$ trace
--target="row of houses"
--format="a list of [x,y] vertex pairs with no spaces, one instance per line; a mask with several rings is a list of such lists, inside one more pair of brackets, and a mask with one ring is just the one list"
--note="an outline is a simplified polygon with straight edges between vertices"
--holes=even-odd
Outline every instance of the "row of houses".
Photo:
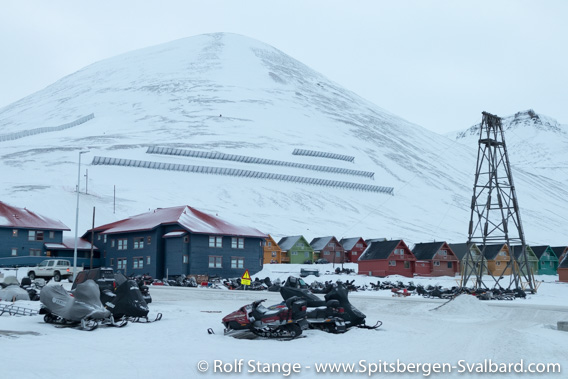
[[[366,239],[359,237],[338,239],[333,236],[315,238],[310,243],[302,236],[286,236],[276,242],[273,237],[251,227],[238,226],[188,206],[157,209],[88,230],[81,237],[77,246],[78,265],[86,267],[108,266],[127,274],[148,274],[158,277],[198,274],[218,275],[222,277],[239,277],[247,268],[252,275],[261,270],[265,263],[304,263],[325,259],[331,263],[357,262],[359,267],[359,273],[382,277],[389,275],[452,276],[460,272],[468,250],[475,261],[486,260],[488,269],[493,275],[509,275],[511,270],[510,259],[522,259],[520,246],[495,245],[481,246],[440,242],[418,243],[411,248],[402,240]],[[74,258],[75,240],[64,236],[64,232],[71,230],[60,221],[35,213],[25,208],[19,208],[0,202],[0,266],[32,266],[49,257]],[[561,280],[568,282],[568,247],[530,246],[527,250],[528,267],[535,274],[558,274]]]

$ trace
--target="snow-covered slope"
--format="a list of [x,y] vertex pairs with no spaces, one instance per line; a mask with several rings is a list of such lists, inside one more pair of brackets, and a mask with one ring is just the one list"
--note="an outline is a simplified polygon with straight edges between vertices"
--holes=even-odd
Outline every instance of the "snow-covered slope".
[[[88,180],[88,195],[81,194],[80,233],[91,225],[92,207],[96,207],[98,225],[159,207],[189,205],[232,222],[252,226],[275,236],[303,234],[308,239],[324,235],[403,238],[411,243],[438,240],[457,242],[466,240],[477,143],[465,147],[454,140],[436,134],[377,107],[273,47],[239,35],[218,33],[188,38],[120,55],[91,65],[34,94],[0,110],[0,168],[3,178],[0,197],[6,202],[60,219],[73,229],[79,150],[90,150],[82,155],[81,192]],[[551,176],[545,183],[558,189],[552,192],[534,185],[544,176],[526,171],[515,175],[519,195],[534,194],[534,198],[521,203],[529,216],[525,221],[528,241],[549,244],[565,243],[560,232],[565,222],[567,190]],[[394,187],[394,195],[272,180],[112,166],[91,165],[95,156],[239,169],[382,186]],[[147,146],[171,147],[373,172],[373,178],[284,166],[187,157],[146,154]],[[1,137],[39,128],[66,124],[94,112],[94,119],[69,128],[3,141]],[[354,162],[291,154],[297,148],[353,156]]]

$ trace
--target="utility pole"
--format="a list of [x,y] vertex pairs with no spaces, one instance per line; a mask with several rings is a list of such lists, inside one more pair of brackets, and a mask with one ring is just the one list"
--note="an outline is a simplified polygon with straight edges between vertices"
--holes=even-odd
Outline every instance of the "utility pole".
[[93,265],[94,245],[94,238],[95,218],[95,207],[93,207],[93,217],[92,221],[91,238],[90,260],[90,269],[93,269]]
[[[471,204],[471,214],[469,225],[467,249],[461,283],[461,287],[466,287],[470,278],[475,277],[474,288],[489,289],[483,278],[485,271],[493,279],[491,284],[495,287],[502,287],[499,282],[508,276],[510,280],[507,288],[521,289],[525,284],[531,292],[535,293],[535,286],[534,277],[529,267],[525,240],[515,188],[501,122],[501,118],[483,111],[479,142],[476,171]],[[502,272],[497,278],[490,272],[485,254],[487,245],[506,244],[509,250],[510,258]],[[474,259],[470,246],[475,243],[481,249],[481,255],[479,260]],[[517,260],[513,252],[512,243],[522,246]],[[504,275],[510,268],[511,276]]]

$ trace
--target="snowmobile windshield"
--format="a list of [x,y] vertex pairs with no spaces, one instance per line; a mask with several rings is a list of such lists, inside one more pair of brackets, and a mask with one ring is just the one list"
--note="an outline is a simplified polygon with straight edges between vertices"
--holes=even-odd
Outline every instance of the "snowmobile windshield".
[[117,273],[113,274],[113,279],[116,281],[117,287],[121,285],[127,281],[128,279],[126,276],[121,273]]
[[306,289],[297,288],[289,287],[280,287],[280,293],[284,300],[287,300],[292,297],[296,296],[302,299],[306,300],[307,306],[310,307],[317,307],[326,305],[323,300]]

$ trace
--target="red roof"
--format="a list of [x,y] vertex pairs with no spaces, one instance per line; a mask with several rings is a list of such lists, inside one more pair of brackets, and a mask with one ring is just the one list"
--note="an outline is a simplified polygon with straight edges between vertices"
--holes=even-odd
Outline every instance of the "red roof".
[[153,211],[134,216],[123,220],[97,227],[94,231],[100,231],[106,234],[124,233],[127,232],[151,230],[161,225],[167,225],[178,224],[183,228],[193,233],[202,234],[228,235],[265,238],[267,235],[254,228],[234,225],[220,219],[218,217],[207,214],[189,206],[179,206],[168,208],[158,208]]
[[69,231],[70,229],[60,221],[46,217],[30,211],[25,208],[14,207],[0,201],[0,227],[21,228],[47,230],[64,230]]

